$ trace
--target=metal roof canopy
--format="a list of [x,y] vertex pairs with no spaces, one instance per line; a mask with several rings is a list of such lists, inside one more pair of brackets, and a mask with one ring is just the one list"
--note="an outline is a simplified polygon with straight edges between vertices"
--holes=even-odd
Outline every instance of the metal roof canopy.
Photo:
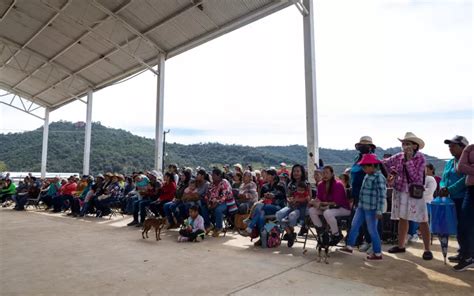
[[[13,96],[10,102],[0,102],[44,120],[41,176],[46,176],[47,153],[49,126],[49,112],[75,100],[87,103],[83,173],[89,175],[93,92],[142,71],[149,70],[157,75],[157,92],[155,146],[155,168],[162,169],[163,139],[163,115],[165,60],[206,42],[294,4],[303,16],[308,167],[311,182],[319,158],[314,40],[314,0],[9,0],[0,0],[0,88]],[[44,118],[34,115],[34,111],[44,106]],[[87,94],[87,102],[81,98]],[[25,104],[24,100],[29,100],[31,104]]]
[[141,71],[147,69],[157,74],[158,53],[163,53],[167,59],[295,3],[289,0],[111,0],[1,0],[0,5],[0,88],[29,100],[41,106],[54,110],[87,94],[88,90],[98,90]]

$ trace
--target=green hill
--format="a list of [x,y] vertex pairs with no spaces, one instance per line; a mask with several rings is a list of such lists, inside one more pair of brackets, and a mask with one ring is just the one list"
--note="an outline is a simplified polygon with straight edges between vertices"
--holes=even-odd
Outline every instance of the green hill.
[[[240,163],[244,165],[251,164],[256,168],[276,166],[283,161],[289,164],[306,163],[306,148],[300,145],[255,147],[236,145],[224,145],[216,143],[185,145],[174,143],[167,143],[165,162],[194,167],[201,166],[209,168],[216,165]],[[152,169],[154,162],[154,140],[134,135],[128,131],[106,127],[97,122],[92,124],[91,171],[94,175],[99,172],[109,171],[129,173],[133,171]],[[49,133],[48,171],[61,172],[81,172],[83,155],[84,139],[84,127],[70,122],[59,121],[50,124]],[[42,139],[42,127],[33,131],[18,133],[0,134],[0,163],[4,163],[9,171],[40,171]],[[320,153],[324,163],[333,165],[338,172],[351,165],[356,154],[356,150],[338,150],[321,148]],[[385,153],[398,153],[399,148],[377,149],[377,153],[380,157]],[[443,162],[429,156],[430,161],[434,163],[439,169],[443,167]]]

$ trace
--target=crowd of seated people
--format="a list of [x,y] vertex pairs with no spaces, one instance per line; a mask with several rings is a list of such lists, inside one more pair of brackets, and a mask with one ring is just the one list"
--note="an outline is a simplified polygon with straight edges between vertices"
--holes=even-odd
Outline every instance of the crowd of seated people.
[[[389,250],[390,253],[404,253],[409,221],[418,222],[425,245],[424,260],[432,260],[429,242],[427,204],[433,197],[435,186],[425,184],[425,197],[418,201],[410,199],[405,174],[411,174],[421,184],[425,183],[421,178],[435,179],[428,173],[433,171],[433,165],[425,163],[424,156],[418,151],[424,147],[424,141],[408,132],[401,141],[403,151],[398,154],[379,160],[374,153],[376,148],[370,137],[362,137],[355,146],[359,153],[354,164],[337,178],[332,166],[324,166],[312,172],[314,180],[308,180],[308,172],[303,165],[295,164],[288,170],[285,163],[281,163],[279,169],[273,168],[254,170],[250,165],[244,170],[242,165],[236,163],[231,170],[228,164],[222,170],[216,166],[210,170],[185,168],[178,169],[178,165],[169,165],[165,173],[157,171],[135,172],[128,176],[110,172],[93,176],[71,176],[67,179],[56,178],[41,180],[29,175],[16,187],[7,175],[2,178],[0,197],[3,207],[13,202],[17,211],[24,210],[29,199],[38,197],[47,209],[57,213],[64,212],[73,217],[92,215],[99,217],[107,216],[118,209],[124,214],[132,215],[133,219],[127,226],[142,227],[146,217],[151,215],[165,217],[168,229],[186,226],[180,230],[180,239],[194,238],[202,232],[217,237],[227,228],[237,225],[237,218],[245,217],[245,231],[239,233],[257,239],[269,219],[273,219],[285,232],[285,238],[290,248],[299,235],[305,235],[308,227],[314,227],[318,233],[324,231],[325,224],[330,234],[330,245],[335,246],[344,238],[336,217],[355,216],[357,229],[351,231],[350,242],[342,251],[350,254],[354,245],[369,253],[368,260],[381,260],[382,256],[380,247],[381,225],[377,221],[387,209],[387,199],[391,199],[392,219],[400,220],[398,234],[402,239],[397,246]],[[459,215],[461,239],[465,243],[457,256],[452,256],[451,260],[460,264],[462,269],[473,264],[469,256],[473,247],[467,244],[473,239],[472,231],[464,226],[467,220],[473,218],[460,213],[471,210],[472,205],[465,206],[461,201],[464,196],[469,196],[472,185],[464,186],[466,175],[457,172],[449,161],[440,184],[439,195],[452,197],[459,208]],[[464,137],[458,136],[451,140],[446,140],[454,157],[453,163],[457,163],[468,143]],[[407,199],[419,212],[415,215],[404,212],[404,203],[399,199]],[[387,196],[386,187],[394,187],[394,196]],[[301,229],[298,235],[294,229],[297,225]],[[256,247],[262,244],[260,239],[255,242]],[[465,157],[464,161],[470,162],[471,158]],[[393,217],[394,212],[400,217]]]

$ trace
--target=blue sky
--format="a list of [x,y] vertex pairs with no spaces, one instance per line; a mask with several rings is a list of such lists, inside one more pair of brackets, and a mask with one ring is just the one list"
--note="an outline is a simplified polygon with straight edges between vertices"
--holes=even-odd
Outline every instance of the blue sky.
[[[371,135],[378,146],[391,147],[399,145],[397,138],[409,130],[423,138],[427,144],[424,152],[443,158],[450,157],[443,140],[460,133],[474,142],[473,122],[474,112],[473,89],[473,44],[472,1],[340,1],[320,0],[316,2],[316,62],[320,136],[320,146],[340,149],[351,148],[361,135]],[[165,83],[165,129],[171,129],[167,141],[182,143],[217,142],[257,146],[276,145],[306,144],[302,18],[295,6],[285,10],[201,46],[167,61]],[[111,127],[122,128],[143,136],[154,137],[156,78],[149,72],[138,77],[95,93],[93,119]],[[0,109],[0,133],[35,129],[41,125],[41,121],[2,105]],[[85,121],[85,104],[76,102],[51,113],[51,120]]]

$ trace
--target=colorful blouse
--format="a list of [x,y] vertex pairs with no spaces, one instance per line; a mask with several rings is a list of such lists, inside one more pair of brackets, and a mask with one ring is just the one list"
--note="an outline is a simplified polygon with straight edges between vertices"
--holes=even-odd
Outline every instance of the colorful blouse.
[[[405,161],[405,157],[403,152],[398,153],[387,159],[383,160],[383,161],[386,166],[389,173],[395,173],[394,189],[400,192],[408,192],[408,183],[406,173],[410,176],[411,184],[423,185],[424,178],[425,162],[425,158],[423,154],[418,151],[409,161]],[[404,166],[407,168],[405,173]]]

